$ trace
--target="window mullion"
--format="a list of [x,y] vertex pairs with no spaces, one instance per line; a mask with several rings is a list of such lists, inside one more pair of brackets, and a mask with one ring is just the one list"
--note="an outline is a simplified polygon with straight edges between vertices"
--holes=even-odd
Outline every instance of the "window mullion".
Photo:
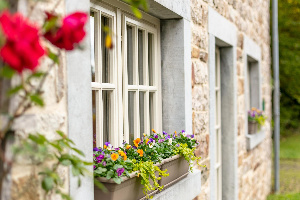
[[100,135],[96,135],[96,138],[97,146],[103,146],[104,141],[103,140],[103,134],[104,136],[103,131],[103,103],[102,94],[102,90],[100,90],[102,89],[98,90],[97,94],[97,98],[98,106],[96,106],[98,115],[100,117],[96,118],[98,119],[98,122],[97,123],[99,124],[99,128],[96,133]]

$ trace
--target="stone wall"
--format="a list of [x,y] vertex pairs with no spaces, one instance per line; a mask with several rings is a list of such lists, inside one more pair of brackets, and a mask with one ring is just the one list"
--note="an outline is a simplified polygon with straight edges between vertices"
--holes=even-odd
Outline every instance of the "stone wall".
[[[66,74],[65,56],[64,53],[60,58],[60,64],[53,67],[49,73],[43,88],[43,98],[46,106],[44,108],[34,107],[27,111],[24,116],[16,120],[14,127],[17,135],[21,138],[31,133],[38,133],[46,135],[49,140],[59,138],[55,131],[60,130],[67,134],[67,117]],[[14,164],[12,171],[12,190],[11,194],[13,200],[33,200],[44,199],[44,197],[38,180],[38,176],[33,174],[35,169],[30,166],[26,162],[22,161]],[[30,20],[36,23],[37,26],[41,26],[45,17],[44,11],[50,11],[54,9],[57,14],[64,15],[64,0],[57,0],[39,1],[35,5],[34,1],[19,0],[19,6],[18,10],[26,16],[29,16]],[[67,193],[68,179],[68,168],[61,168],[59,171],[61,177],[65,182],[65,190]],[[49,58],[43,58],[40,62],[39,70],[46,71],[52,62]],[[11,108],[12,110],[16,102],[16,101],[12,102]],[[52,199],[60,199],[60,197],[54,195]],[[18,82],[18,80],[14,80],[13,82]]]
[[[238,167],[239,199],[244,200],[249,199],[264,200],[271,189],[271,173],[272,165],[271,156],[272,144],[270,124],[272,111],[271,98],[272,91],[271,84],[271,76],[270,23],[270,15],[269,8],[270,4],[269,0],[190,0],[191,6],[191,17],[192,47],[191,51],[192,59],[192,95],[193,117],[193,131],[200,143],[200,147],[196,151],[197,155],[202,156],[202,163],[208,166],[202,169],[202,193],[195,199],[210,199],[210,184],[210,180],[209,123],[208,119],[209,111],[209,86],[208,81],[209,77],[208,72],[208,7],[212,7],[220,14],[235,25],[238,31],[237,46],[237,92],[238,144]],[[245,95],[244,76],[245,70],[243,53],[243,43],[245,34],[260,46],[262,54],[261,62],[262,92],[262,97],[265,102],[265,112],[268,118],[266,125],[266,139],[253,150],[247,151],[246,147],[245,126]]]

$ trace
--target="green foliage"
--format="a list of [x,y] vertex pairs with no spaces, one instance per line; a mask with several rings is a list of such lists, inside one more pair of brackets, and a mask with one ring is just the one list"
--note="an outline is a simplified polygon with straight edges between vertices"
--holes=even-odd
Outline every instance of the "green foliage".
[[291,135],[287,137],[281,139],[280,144],[280,158],[283,159],[300,159],[300,135],[294,133],[294,135]]
[[280,79],[281,101],[280,105],[281,115],[281,133],[285,134],[287,129],[296,129],[299,127],[300,113],[300,86],[299,82],[300,70],[300,17],[299,19],[300,11],[300,0],[278,0],[278,12],[279,44],[279,53]]
[[300,198],[300,193],[295,193],[297,194],[293,194],[279,195],[272,195],[268,196],[267,200],[299,200]]
[[11,79],[15,73],[15,71],[11,68],[10,67],[5,65],[6,66],[4,66],[0,68],[0,77],[7,78],[7,79]]
[[[138,176],[139,177],[141,178],[141,184],[144,185],[143,192],[146,196],[146,198],[150,198],[148,194],[150,191],[158,189],[158,190],[162,190],[163,188],[163,186],[161,186],[158,184],[158,180],[162,179],[161,178],[160,176],[167,177],[169,174],[165,173],[168,171],[166,170],[164,171],[160,170],[158,166],[155,166],[153,162],[151,161],[148,161],[144,162],[138,162],[135,164],[134,171],[139,171]],[[150,178],[153,182],[153,186],[151,185],[150,180]],[[156,171],[159,175],[161,175],[157,177],[156,176]]]
[[[21,158],[30,162],[31,165],[40,166],[41,169],[38,174],[40,175],[42,180],[40,185],[46,194],[55,193],[60,195],[64,199],[71,199],[69,195],[62,192],[63,181],[60,176],[58,170],[61,167],[66,166],[70,166],[72,171],[72,175],[78,178],[78,187],[81,183],[81,177],[88,173],[86,166],[93,164],[86,162],[78,156],[85,156],[82,152],[74,147],[74,142],[71,140],[60,131],[57,131],[57,134],[61,137],[53,141],[48,140],[45,136],[38,133],[36,134],[30,134],[27,138],[22,141],[20,145],[14,147],[14,154],[16,159]],[[68,153],[72,150],[78,154],[72,154]]]
[[148,5],[146,0],[122,0],[125,2],[131,5],[131,8],[133,13],[136,17],[140,19],[142,18],[142,14],[139,9],[140,8],[141,8],[146,11],[148,10]]

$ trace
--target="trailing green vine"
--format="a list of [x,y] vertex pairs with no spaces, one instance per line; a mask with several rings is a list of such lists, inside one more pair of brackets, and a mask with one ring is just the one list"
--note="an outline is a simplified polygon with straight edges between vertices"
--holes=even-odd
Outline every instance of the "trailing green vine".
[[[148,195],[149,192],[157,189],[162,191],[163,187],[164,186],[160,186],[158,182],[161,178],[161,176],[166,177],[170,175],[167,173],[167,170],[162,171],[157,165],[156,167],[152,161],[141,162],[137,162],[134,160],[135,165],[134,170],[138,170],[139,171],[137,176],[141,178],[141,183],[144,187],[143,188],[143,192],[146,196],[146,198],[151,198],[153,197]],[[150,178],[153,182],[153,186],[151,185],[150,180]],[[160,174],[159,175],[157,178],[156,173]]]

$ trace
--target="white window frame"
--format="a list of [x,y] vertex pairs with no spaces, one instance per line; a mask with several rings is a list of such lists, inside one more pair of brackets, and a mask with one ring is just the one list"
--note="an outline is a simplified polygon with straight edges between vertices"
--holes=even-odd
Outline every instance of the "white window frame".
[[222,155],[221,151],[222,147],[221,134],[222,134],[221,129],[221,80],[220,51],[218,47],[216,45],[215,52],[215,103],[215,119],[216,117],[215,126],[215,134],[216,134],[215,138],[216,142],[215,141],[216,147],[215,145],[216,151],[216,160],[215,164],[216,176],[216,198],[217,200],[221,200],[222,198]]
[[[115,146],[121,146],[124,140],[129,143],[128,109],[128,91],[135,91],[138,95],[140,90],[141,91],[145,92],[145,109],[144,107],[145,116],[149,116],[149,92],[155,92],[154,99],[155,108],[153,111],[153,126],[152,128],[160,132],[162,131],[162,109],[161,86],[161,74],[160,51],[160,23],[159,19],[146,14],[143,15],[143,20],[138,20],[130,14],[131,12],[130,7],[122,4],[116,3],[118,7],[114,5],[108,5],[100,2],[92,1],[91,4],[91,12],[100,12],[113,19],[113,39],[115,47],[113,49],[113,66],[111,72],[113,75],[112,84],[108,83],[91,83],[92,90],[114,90],[112,112],[112,122],[111,131],[115,134],[111,134],[111,143]],[[144,80],[147,85],[128,85],[127,76],[127,53],[126,55],[127,43],[126,28],[125,24],[129,24],[136,27],[136,35],[139,28],[144,31],[144,57],[143,59],[144,65]],[[148,44],[148,32],[153,34],[153,55],[154,59],[153,64],[154,69],[153,76],[154,77],[153,84],[155,86],[149,86],[148,73],[148,49],[145,44]],[[139,99],[137,94],[135,96],[136,104],[134,121],[135,127],[134,138],[140,137],[139,108]],[[102,146],[103,142],[103,129],[102,120],[98,120],[97,124],[96,139],[97,146]],[[100,96],[98,94],[98,99],[99,105],[97,109],[96,119],[100,119],[102,105]],[[150,135],[150,122],[149,118],[145,117],[145,133]],[[95,36],[96,43],[100,46],[101,30],[97,37]],[[97,58],[95,57],[95,63],[101,64],[101,58]],[[137,62],[138,56],[135,56],[134,66],[137,70]],[[138,55],[137,48],[134,48],[134,55]],[[134,79],[138,80],[138,74],[136,71]],[[100,30],[101,26],[97,23],[96,27]],[[136,37],[135,46],[137,46],[137,37]],[[101,73],[99,69],[97,73]],[[96,54],[100,53],[96,51]]]

